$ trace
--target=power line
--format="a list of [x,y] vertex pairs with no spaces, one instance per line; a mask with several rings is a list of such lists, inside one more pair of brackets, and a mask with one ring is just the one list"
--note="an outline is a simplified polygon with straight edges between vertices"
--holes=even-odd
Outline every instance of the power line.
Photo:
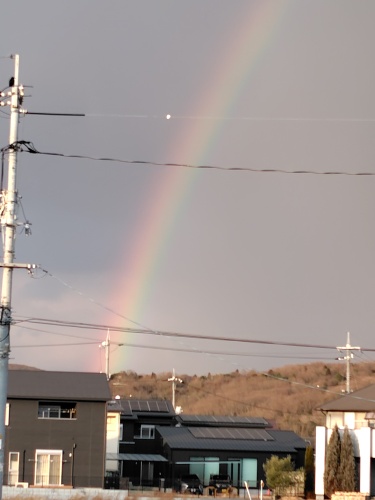
[[[199,349],[155,346],[130,343],[122,343],[111,341],[111,345],[115,345],[117,347],[125,347],[177,352],[183,352],[197,354],[206,354],[223,356],[248,357],[259,357],[270,358],[285,359],[324,360],[332,360],[332,357],[322,357],[291,355],[277,355],[257,353],[234,352]],[[87,345],[94,345],[98,343],[98,341],[85,340],[87,341],[83,342],[57,344],[53,343],[45,344],[24,344],[12,345],[12,348],[31,348],[35,347],[42,348],[42,347],[51,348],[58,346]],[[63,334],[43,331],[48,334],[66,336]],[[24,327],[20,327],[23,328],[38,331],[40,330]],[[79,336],[67,336],[79,338]]]
[[340,392],[340,393],[327,389],[300,382],[295,381],[288,379],[269,373],[264,372],[263,375],[269,378],[277,380],[288,383],[292,385],[295,385],[310,389],[317,390],[328,393],[333,394],[339,397],[350,397],[357,400],[366,401],[375,403],[375,400],[354,395],[353,393],[348,394],[345,392]]
[[[298,343],[258,339],[252,339],[240,337],[225,337],[200,334],[194,334],[168,331],[136,328],[114,326],[114,325],[77,322],[62,320],[44,318],[30,317],[23,317],[15,316],[13,319],[13,324],[20,326],[21,323],[39,324],[43,325],[56,326],[67,328],[87,329],[105,331],[110,330],[111,332],[140,334],[153,335],[168,337],[185,338],[201,340],[217,341],[256,344],[280,346],[316,349],[322,349],[337,350],[336,346],[318,344]],[[375,348],[361,348],[361,351],[375,352]],[[315,357],[310,359],[316,359]],[[289,358],[290,356],[285,356]]]
[[94,157],[86,155],[81,155],[67,154],[52,152],[43,152],[36,149],[32,142],[24,141],[18,141],[17,144],[12,144],[11,147],[16,148],[20,152],[50,156],[60,157],[74,159],[83,159],[102,162],[108,162],[123,163],[135,165],[145,165],[194,169],[217,170],[228,172],[238,171],[239,172],[266,173],[275,173],[301,175],[299,174],[338,176],[375,176],[375,172],[356,172],[334,171],[295,170],[288,170],[276,168],[269,169],[263,168],[239,167],[225,167],[214,165],[196,165],[184,163],[159,162],[142,160],[132,160],[107,157]]

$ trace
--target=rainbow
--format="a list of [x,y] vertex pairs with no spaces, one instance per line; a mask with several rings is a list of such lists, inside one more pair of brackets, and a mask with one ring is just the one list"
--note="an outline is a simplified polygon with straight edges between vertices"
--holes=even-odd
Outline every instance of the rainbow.
[[[232,37],[232,43],[228,44],[217,65],[208,69],[209,78],[207,86],[190,107],[192,116],[211,116],[226,117],[243,91],[258,62],[272,42],[290,4],[290,0],[264,0],[256,2],[249,1],[238,14],[239,23]],[[158,267],[158,263],[162,261],[169,235],[177,221],[178,216],[192,186],[192,182],[187,183],[186,178],[173,169],[168,169],[167,173],[161,174],[154,196],[150,201],[143,219],[137,222],[138,231],[134,237],[131,253],[126,255],[126,279],[119,287],[123,308],[121,312],[134,323],[142,326],[142,311],[147,303],[150,284]],[[179,140],[175,141],[167,155],[172,161],[195,164],[203,163],[206,156],[215,145],[215,139],[219,134],[223,121],[219,119],[194,120],[192,127],[190,119],[182,131]],[[119,358],[114,361],[113,371],[126,369]]]

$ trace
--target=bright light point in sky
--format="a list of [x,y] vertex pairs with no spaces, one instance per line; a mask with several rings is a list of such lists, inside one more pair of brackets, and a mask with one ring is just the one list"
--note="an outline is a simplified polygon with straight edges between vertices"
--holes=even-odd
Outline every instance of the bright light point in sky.
[[169,115],[168,113],[166,116],[166,120],[167,118],[169,120],[171,117],[170,113]]

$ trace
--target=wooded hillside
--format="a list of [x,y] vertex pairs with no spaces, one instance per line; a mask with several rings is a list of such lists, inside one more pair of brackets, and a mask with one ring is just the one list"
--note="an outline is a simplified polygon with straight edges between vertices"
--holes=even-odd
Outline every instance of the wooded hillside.
[[[183,380],[183,384],[176,384],[176,406],[181,406],[184,413],[189,414],[241,416],[261,416],[273,422],[278,429],[293,430],[302,437],[309,439],[315,435],[315,425],[322,425],[324,421],[323,416],[316,408],[323,403],[341,396],[345,390],[345,380],[346,368],[344,363],[323,364],[319,362],[302,365],[290,365],[263,373],[254,371],[242,372],[237,371],[220,375],[196,376],[184,375],[176,371],[176,375]],[[130,371],[113,374],[110,383],[113,396],[141,398],[160,398],[172,400],[172,384],[167,379],[172,376],[170,372],[157,374],[141,375]],[[375,362],[351,364],[351,390],[357,390],[368,385],[375,383]]]

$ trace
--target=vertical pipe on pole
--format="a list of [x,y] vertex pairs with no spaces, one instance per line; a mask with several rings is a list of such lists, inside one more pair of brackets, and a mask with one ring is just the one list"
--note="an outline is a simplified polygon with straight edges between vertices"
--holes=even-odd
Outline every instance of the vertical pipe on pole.
[[[0,500],[2,497],[2,490],[4,479],[4,465],[5,415],[7,399],[8,377],[8,369],[10,345],[11,304],[12,282],[12,276],[13,270],[11,266],[7,267],[7,264],[12,264],[14,259],[15,237],[15,226],[17,202],[16,177],[17,155],[17,147],[9,148],[8,161],[8,183],[7,190],[2,192],[4,211],[4,215],[1,219],[1,223],[3,234],[3,260],[4,264],[2,282],[0,308]],[[15,144],[18,140],[19,100],[19,57],[17,54],[12,56],[14,60],[14,81],[11,90],[9,145]]]

